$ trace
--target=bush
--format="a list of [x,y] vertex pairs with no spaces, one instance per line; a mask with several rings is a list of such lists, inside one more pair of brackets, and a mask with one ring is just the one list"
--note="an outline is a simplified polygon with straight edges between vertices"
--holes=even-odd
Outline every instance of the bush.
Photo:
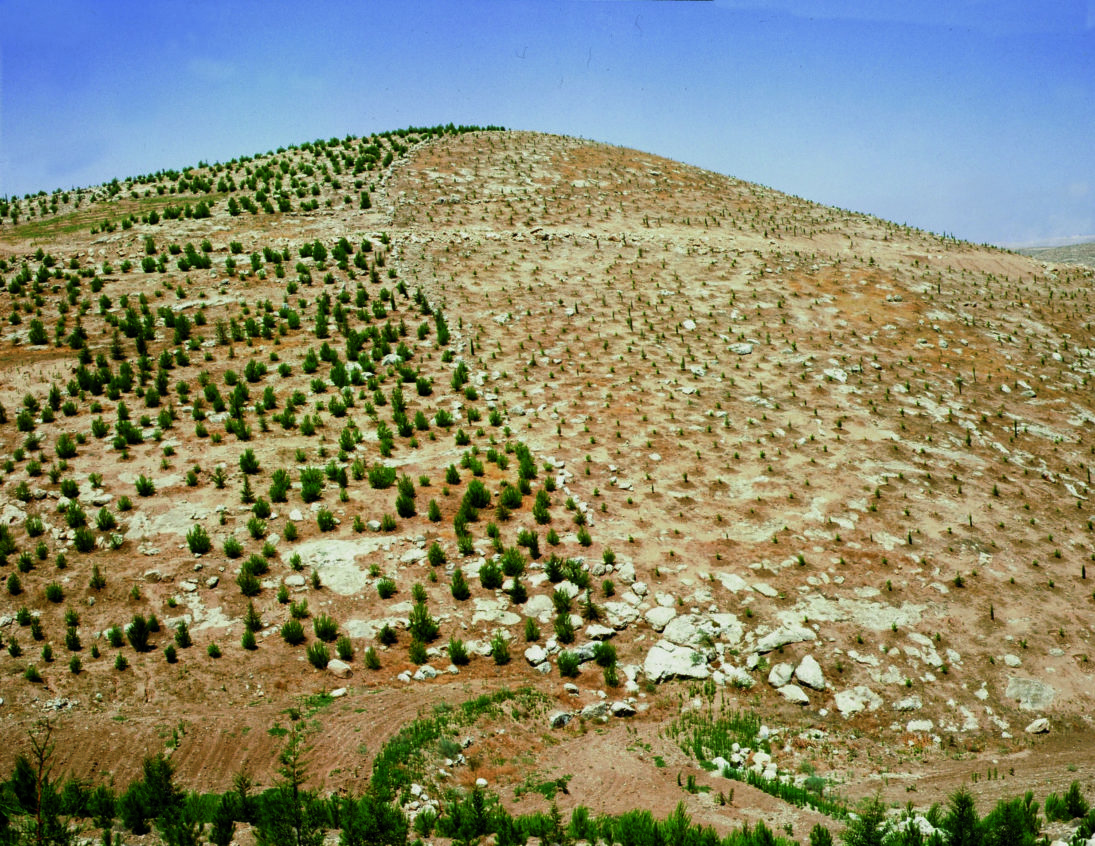
[[448,646],[448,650],[450,661],[457,666],[463,666],[468,664],[470,660],[465,643],[454,635],[450,639]]
[[562,643],[569,644],[573,642],[575,638],[575,630],[569,613],[565,612],[561,612],[556,615],[554,622],[554,629],[557,640]]
[[185,620],[180,620],[176,626],[176,631],[174,635],[174,639],[177,646],[182,649],[189,648],[192,644],[192,638],[190,634],[188,626]]
[[530,617],[525,619],[524,628],[524,638],[526,642],[534,642],[540,639],[541,633],[538,625],[535,619]]
[[336,644],[336,652],[339,658],[344,661],[348,661],[352,660],[354,652],[351,640],[348,636],[343,635],[338,638]]
[[299,620],[295,618],[291,618],[283,624],[280,631],[282,638],[290,645],[297,645],[301,643],[305,640],[305,635],[303,627]]
[[437,621],[430,615],[425,603],[417,602],[413,607],[408,619],[408,628],[413,638],[424,643],[429,643],[436,639],[439,633],[439,627]]
[[94,550],[95,546],[95,535],[87,528],[82,526],[75,529],[73,539],[74,545],[78,552],[84,553],[88,553]]
[[617,654],[614,645],[606,642],[599,642],[594,645],[593,653],[594,659],[599,666],[607,668],[617,665]]
[[580,670],[580,661],[577,654],[565,650],[559,653],[558,660],[558,667],[561,676],[569,678],[578,677]]
[[338,636],[339,624],[332,618],[325,614],[320,614],[313,619],[313,626],[316,637],[325,642],[332,642],[336,640]]
[[224,554],[230,559],[236,559],[242,556],[244,550],[242,545],[234,536],[230,536],[224,541],[223,548]]
[[236,580],[243,596],[252,597],[259,594],[261,590],[261,583],[259,579],[247,566],[241,568]]
[[164,648],[164,653],[167,663],[172,664],[177,663],[177,652],[174,644],[169,644]]
[[397,590],[395,582],[389,578],[383,578],[378,581],[377,586],[378,593],[381,599],[387,599],[396,593]]
[[467,600],[470,596],[470,589],[465,576],[460,568],[456,568],[452,574],[451,583],[451,591],[453,598],[459,601]]
[[48,601],[55,604],[61,603],[64,599],[64,592],[62,587],[59,583],[53,582],[46,586],[45,591],[45,595]]
[[145,652],[149,651],[150,647],[148,642],[151,632],[148,620],[144,617],[138,614],[133,617],[131,622],[126,631],[126,636],[133,649],[138,652]]
[[152,480],[142,474],[138,476],[135,485],[137,494],[142,497],[151,497],[155,492],[155,486]]
[[254,633],[249,630],[245,630],[241,639],[241,644],[242,648],[248,651],[253,651],[257,649],[257,642]]
[[399,494],[396,499],[395,504],[397,514],[402,518],[406,519],[415,516],[416,512],[414,499],[403,494]]
[[257,474],[260,470],[260,464],[253,450],[249,448],[243,451],[239,458],[239,465],[242,472],[247,475],[252,475]]
[[363,663],[366,668],[372,670],[379,670],[381,667],[381,663],[378,655],[374,647],[368,647],[363,654]]
[[508,640],[502,632],[497,632],[493,637],[490,644],[491,655],[496,665],[502,666],[509,663],[511,659],[509,649]]
[[416,665],[421,665],[428,662],[428,657],[426,647],[424,643],[417,639],[412,639],[409,649],[409,660]]
[[218,645],[214,642],[215,643],[210,643],[207,647],[207,653],[210,658],[217,659],[221,657],[221,651]]
[[205,529],[199,524],[193,526],[186,536],[188,546],[191,553],[199,555],[203,555],[209,552],[211,548],[211,540]]
[[309,645],[307,649],[307,657],[309,662],[316,668],[321,670],[326,669],[330,661],[330,654],[325,644],[317,642]]
[[332,531],[336,526],[336,519],[333,513],[326,509],[321,508],[317,513],[317,524],[321,532]]
[[377,639],[380,644],[387,646],[394,645],[397,641],[397,636],[395,631],[389,624],[385,623],[380,629],[377,634]]
[[500,588],[503,582],[503,574],[500,568],[492,562],[488,561],[483,564],[480,568],[479,574],[482,586],[486,589],[492,590]]

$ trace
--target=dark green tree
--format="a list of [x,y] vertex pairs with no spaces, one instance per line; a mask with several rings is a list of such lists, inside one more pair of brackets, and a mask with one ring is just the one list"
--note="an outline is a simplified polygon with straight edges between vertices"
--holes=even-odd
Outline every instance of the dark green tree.
[[254,832],[257,846],[319,846],[323,843],[325,815],[315,793],[304,788],[308,777],[306,751],[300,729],[295,724],[288,737],[286,745],[279,755],[279,782],[264,795]]
[[886,817],[886,808],[878,797],[867,799],[860,805],[857,818],[850,821],[846,829],[842,832],[841,837],[846,846],[882,846],[889,833],[889,828]]
[[963,787],[949,797],[948,810],[941,827],[948,833],[948,843],[952,846],[982,846],[983,837],[980,820],[973,797],[969,790]]

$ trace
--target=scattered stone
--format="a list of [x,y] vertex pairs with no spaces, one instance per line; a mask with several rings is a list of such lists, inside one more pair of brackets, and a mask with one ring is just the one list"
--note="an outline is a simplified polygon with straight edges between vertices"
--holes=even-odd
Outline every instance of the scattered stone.
[[768,683],[773,687],[779,689],[790,682],[794,672],[794,668],[790,663],[784,662],[780,662],[773,666],[770,671],[768,677]]
[[427,664],[420,666],[413,676],[416,681],[431,680],[437,678],[440,671]]
[[844,691],[836,692],[834,699],[835,706],[844,718],[863,711],[876,711],[882,704],[882,699],[868,687],[861,685]]
[[893,705],[893,710],[905,712],[919,710],[922,708],[922,702],[919,696],[912,696],[896,701]]
[[1055,698],[1056,690],[1047,684],[1036,680],[1011,677],[1008,682],[1005,695],[1010,699],[1018,700],[1020,709],[1031,711],[1039,711],[1047,709]]
[[327,668],[328,671],[337,678],[349,678],[352,674],[352,669],[350,665],[340,659],[334,658],[329,661]]
[[548,719],[550,727],[556,729],[564,727],[570,722],[573,716],[571,713],[563,711],[556,711],[549,715]]
[[665,641],[661,641],[648,652],[644,664],[644,672],[647,678],[657,683],[674,678],[683,678],[704,679],[710,675],[706,660],[702,653],[687,647],[674,644]]
[[671,607],[666,607],[658,606],[651,609],[644,614],[644,618],[650,626],[660,633],[677,614],[676,610]]
[[799,682],[808,687],[818,691],[826,689],[826,683],[820,666],[816,660],[810,655],[806,655],[795,670],[795,677]]
[[217,587],[219,583],[219,576],[212,576],[206,580],[206,588],[213,589]]
[[1050,721],[1046,718],[1040,718],[1035,720],[1025,727],[1025,732],[1029,734],[1037,734],[1048,733],[1050,730]]
[[620,700],[612,703],[609,707],[609,711],[613,717],[628,717],[636,714],[636,710],[629,702]]
[[793,704],[805,705],[809,703],[809,698],[801,688],[793,684],[786,684],[777,690],[787,701]]
[[338,688],[331,691],[329,695],[333,698],[339,698],[344,697],[347,693],[347,688]]
[[907,723],[906,730],[910,733],[927,733],[932,731],[934,727],[933,721],[929,719],[923,719],[919,720],[912,720]]
[[531,666],[537,666],[548,660],[548,653],[543,647],[538,644],[533,644],[524,651],[524,657]]
[[596,719],[605,717],[608,712],[609,706],[607,702],[601,702],[593,703],[582,708],[580,715],[583,719]]
[[800,626],[789,626],[776,630],[761,638],[756,647],[756,651],[760,653],[767,653],[786,645],[802,642],[816,640],[816,634],[813,630]]
[[745,342],[738,342],[730,345],[730,351],[739,355],[749,355],[753,350],[753,345]]

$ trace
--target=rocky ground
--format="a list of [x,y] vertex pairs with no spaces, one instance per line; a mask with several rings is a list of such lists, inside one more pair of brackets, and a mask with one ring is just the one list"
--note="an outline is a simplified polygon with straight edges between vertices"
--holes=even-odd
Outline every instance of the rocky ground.
[[[323,142],[231,163],[22,202],[20,222],[0,225],[0,311],[10,316],[0,347],[3,457],[0,516],[10,539],[0,611],[2,693],[0,767],[9,767],[33,719],[55,715],[64,770],[125,785],[145,755],[171,745],[182,781],[222,791],[242,766],[269,784],[288,708],[311,710],[316,785],[353,792],[383,742],[425,707],[525,684],[546,697],[534,712],[478,730],[463,763],[439,756],[424,794],[484,778],[520,807],[547,807],[545,797],[519,786],[568,776],[560,807],[671,809],[683,798],[698,819],[721,827],[757,818],[804,833],[818,816],[698,766],[669,726],[716,703],[760,715],[770,753],[741,744],[722,763],[847,799],[876,794],[923,808],[972,783],[980,801],[1092,782],[1092,519],[1092,271],[980,247],[809,202],[635,151],[552,135],[483,132]],[[319,669],[307,660],[320,614],[335,621],[347,658]],[[148,652],[109,645],[110,629],[154,613],[161,626]],[[413,661],[409,621],[421,598],[440,632]],[[150,221],[150,212],[205,202],[211,215]],[[461,506],[476,480],[490,493],[474,521]],[[481,584],[495,562],[513,569],[496,589]],[[407,490],[375,482],[372,469],[393,468]],[[285,643],[283,625],[299,616],[306,642]],[[181,621],[193,643],[165,659]],[[306,496],[303,468],[319,470],[319,497]],[[257,571],[253,596],[242,595],[240,571]],[[470,586],[468,599],[453,596],[457,568]],[[209,550],[192,552],[196,525],[210,538]],[[256,649],[242,645],[250,605]],[[468,663],[453,663],[452,640],[466,646]],[[711,790],[682,790],[682,772]],[[596,663],[612,644],[614,674]]]

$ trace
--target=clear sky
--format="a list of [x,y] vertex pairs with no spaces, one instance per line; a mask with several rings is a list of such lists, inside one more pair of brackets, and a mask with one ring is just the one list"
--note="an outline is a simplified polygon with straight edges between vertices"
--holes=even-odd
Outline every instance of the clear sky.
[[1095,235],[1095,0],[710,0],[340,0],[310,2],[207,0],[0,0],[0,196],[67,188],[267,150],[309,140],[439,123],[492,124],[573,135],[642,149],[816,200],[977,241],[1017,244]]

